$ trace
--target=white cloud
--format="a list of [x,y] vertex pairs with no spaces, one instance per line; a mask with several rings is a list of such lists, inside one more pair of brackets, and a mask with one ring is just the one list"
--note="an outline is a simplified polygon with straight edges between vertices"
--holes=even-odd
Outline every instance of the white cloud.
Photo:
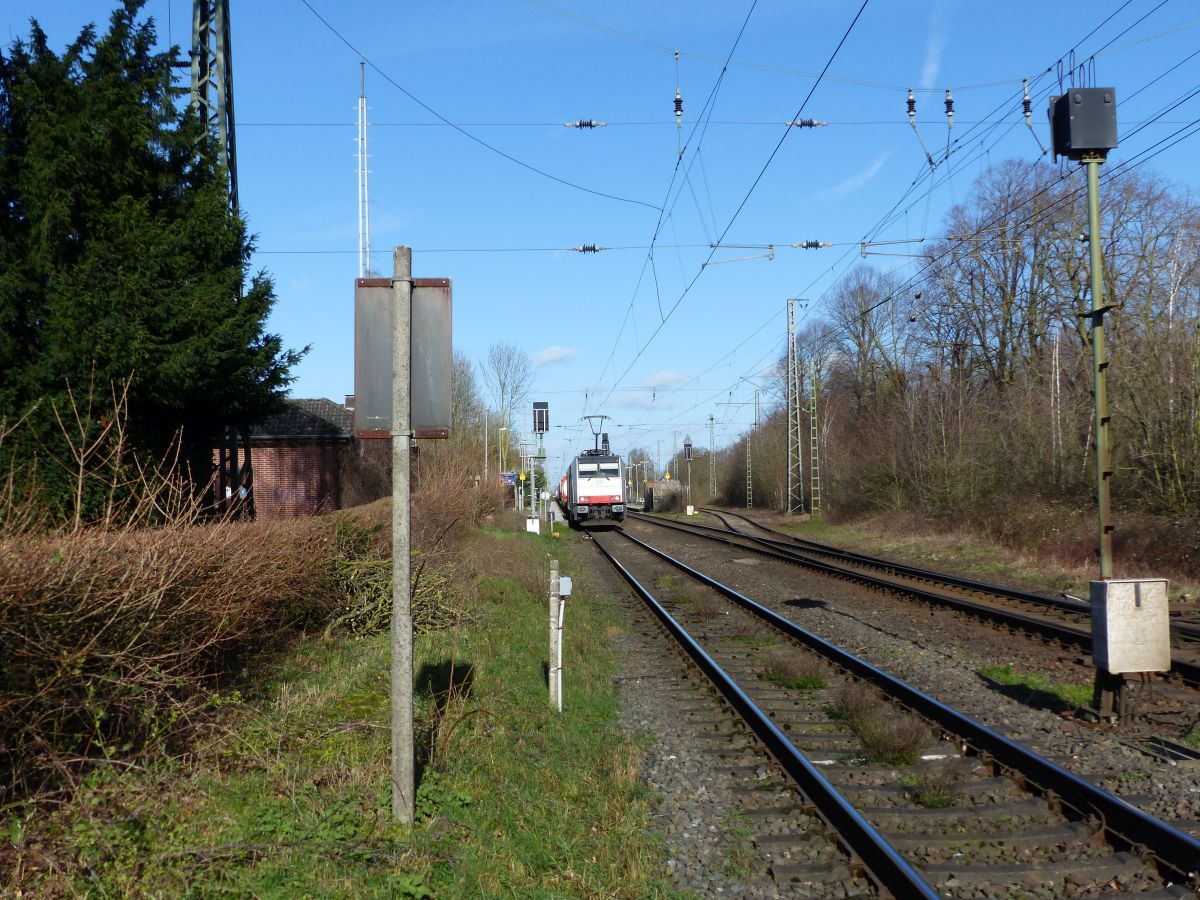
[[668,390],[672,388],[677,387],[684,383],[688,377],[684,374],[670,370],[662,370],[645,380],[643,387],[656,390]]
[[569,348],[556,345],[552,345],[536,352],[532,359],[534,365],[539,367],[547,365],[565,363],[576,357],[577,351],[573,348]]
[[866,169],[859,173],[848,178],[836,185],[821,192],[819,196],[823,196],[849,193],[859,190],[872,180],[881,169],[890,155],[890,151],[885,151]]
[[655,410],[662,411],[677,408],[673,395],[664,394],[658,395],[652,392],[639,391],[621,392],[617,405],[623,408],[629,408],[643,410]]
[[926,46],[925,58],[920,78],[920,86],[925,89],[932,88],[940,70],[942,58],[949,36],[949,30],[945,14],[946,0],[938,0],[932,7]]

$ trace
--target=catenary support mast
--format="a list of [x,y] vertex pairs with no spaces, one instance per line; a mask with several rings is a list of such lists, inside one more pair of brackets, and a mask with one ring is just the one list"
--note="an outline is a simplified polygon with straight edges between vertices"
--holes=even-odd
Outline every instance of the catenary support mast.
[[[193,0],[191,56],[191,101],[210,133],[217,142],[219,160],[226,173],[230,208],[236,216],[239,211],[232,57],[228,0]],[[227,424],[218,448],[217,495],[215,499],[218,509],[242,515],[254,516],[253,474],[248,423]]]

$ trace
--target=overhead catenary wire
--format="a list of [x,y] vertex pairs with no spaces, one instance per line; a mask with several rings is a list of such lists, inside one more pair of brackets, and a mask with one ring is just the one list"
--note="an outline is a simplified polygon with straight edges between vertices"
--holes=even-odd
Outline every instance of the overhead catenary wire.
[[[870,243],[887,227],[923,199],[930,201],[936,185],[934,171],[923,166],[906,190],[890,209],[864,235],[864,241]],[[1035,77],[1035,82],[1042,80],[1056,71],[1066,59],[1071,58],[1080,47],[1132,4],[1133,0],[1126,1],[1091,29],[1068,50]],[[1084,59],[1094,59],[1164,6],[1167,0],[1163,0],[1145,12]],[[834,273],[841,265],[843,273],[850,253],[846,251],[799,293],[807,294],[822,280],[828,277],[835,280]],[[984,136],[1007,123],[1007,119],[993,121],[993,117],[1001,110],[1010,108],[1011,101],[1006,99],[980,121],[989,123]],[[973,135],[978,125],[970,128],[953,143],[964,147],[969,139],[974,147]],[[925,180],[929,180],[929,187],[906,206],[902,205]],[[1039,99],[1047,96],[1053,87],[1048,85],[1037,92]],[[991,148],[969,158],[963,165],[970,165]],[[1024,98],[1025,88],[1023,83],[1020,98]],[[952,146],[951,156],[956,155]],[[1140,124],[1148,125],[1152,120]]]
[[[643,345],[618,379],[605,399],[616,389],[652,342],[704,272],[716,251],[712,249],[699,271],[688,283],[659,325]],[[783,133],[734,211],[716,243],[720,244],[736,221],[792,130],[790,125]],[[827,60],[821,72],[821,77],[828,71],[860,19],[871,0],[864,0]],[[807,93],[790,121],[794,121],[800,118],[816,90],[820,86],[822,78],[818,77]]]
[[625,197],[588,187],[553,174],[522,160],[486,141],[451,120],[422,100],[395,80],[361,51],[314,8],[310,0],[299,1],[341,42],[389,84],[443,123],[487,150],[535,174],[569,188],[614,201],[641,206],[655,210],[660,209],[653,204],[639,199]]
[[[742,38],[757,5],[757,0],[751,4],[728,53],[725,65],[716,79],[702,108],[700,117],[690,131],[686,142],[681,145],[683,149],[677,154],[658,219],[654,229],[643,265],[625,314],[598,380],[602,381],[615,356],[626,327],[634,318],[634,306],[647,270],[653,273],[660,313],[660,326],[663,319],[654,255],[659,233],[666,222],[671,220],[672,210],[679,197],[672,203],[671,197],[684,157],[684,151],[688,147],[705,117],[710,116],[717,96],[728,69],[728,65]],[[695,147],[703,141],[703,131]],[[585,403],[584,412],[588,408]]]
[[[1143,164],[1155,155],[1170,148],[1200,132],[1200,123],[1187,121],[1184,128],[1179,129],[1163,138],[1150,147],[1142,151],[1133,158],[1108,171],[1106,177],[1116,177]],[[1164,125],[1175,122],[1164,118],[1165,112],[1175,107],[1190,98],[1189,94],[1149,119],[1140,120],[1137,124],[1134,131],[1127,132],[1123,139],[1123,143],[1140,131],[1153,125]],[[1164,75],[1176,69],[1196,54],[1191,54],[1174,65]],[[1141,87],[1135,94],[1139,93],[1164,76],[1159,76],[1151,82]],[[1095,33],[1100,26],[1090,31],[1088,37]],[[1125,34],[1134,26],[1130,26],[1120,33]],[[908,283],[915,283],[916,277],[908,279]],[[1160,8],[1161,3],[1149,12],[1151,13]],[[1139,23],[1147,17],[1143,15],[1138,21]],[[971,159],[972,164],[976,158],[981,158],[982,154],[977,157]],[[830,267],[830,271],[836,268],[836,264]],[[884,301],[890,302],[894,297]],[[1022,90],[1022,96],[1026,92]],[[1112,18],[1111,15],[1107,21]]]

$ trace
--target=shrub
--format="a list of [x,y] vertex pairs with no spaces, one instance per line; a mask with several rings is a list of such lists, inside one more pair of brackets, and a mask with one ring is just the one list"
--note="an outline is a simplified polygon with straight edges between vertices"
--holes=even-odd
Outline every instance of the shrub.
[[65,776],[88,757],[122,755],[167,746],[183,734],[219,686],[218,676],[238,669],[246,655],[277,644],[291,625],[327,618],[330,586],[325,563],[333,542],[325,519],[287,521],[177,525],[135,530],[81,529],[68,532],[0,536],[0,760],[9,788],[34,785],[51,770]]

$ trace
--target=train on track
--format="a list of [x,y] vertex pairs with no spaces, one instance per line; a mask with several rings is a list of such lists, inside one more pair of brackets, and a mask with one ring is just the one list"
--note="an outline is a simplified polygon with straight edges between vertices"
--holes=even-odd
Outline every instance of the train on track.
[[619,455],[611,453],[606,440],[604,447],[585,451],[574,459],[561,479],[557,492],[557,501],[571,527],[619,523],[624,520],[627,507],[625,486],[626,472],[624,463]]

